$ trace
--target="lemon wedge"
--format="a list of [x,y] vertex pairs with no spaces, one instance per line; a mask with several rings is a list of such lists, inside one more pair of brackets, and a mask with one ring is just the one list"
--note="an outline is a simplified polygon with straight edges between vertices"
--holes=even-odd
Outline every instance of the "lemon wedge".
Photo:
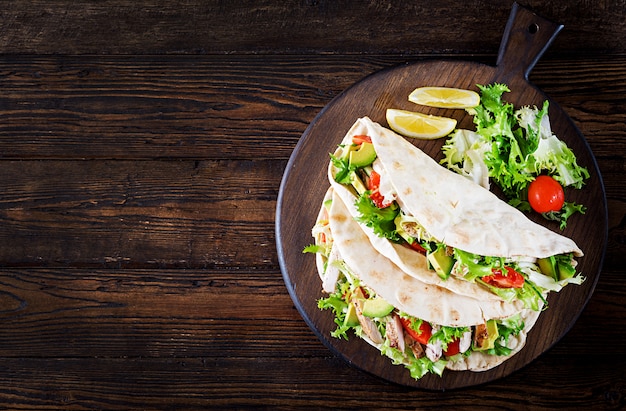
[[456,119],[431,115],[415,112],[397,109],[387,109],[386,114],[386,118],[390,128],[398,133],[408,137],[412,137],[422,139],[434,139],[446,136],[453,131],[457,123]]
[[480,102],[480,96],[476,92],[469,90],[456,88],[442,87],[421,87],[416,89],[409,95],[408,100],[414,103],[427,106],[441,108],[456,108],[460,109],[476,107]]

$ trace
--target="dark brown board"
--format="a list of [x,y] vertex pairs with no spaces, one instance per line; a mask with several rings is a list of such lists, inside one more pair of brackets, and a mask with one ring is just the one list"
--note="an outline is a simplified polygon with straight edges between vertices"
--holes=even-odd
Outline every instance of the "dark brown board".
[[[386,126],[385,114],[386,108],[397,108],[455,117],[459,128],[472,128],[471,117],[462,110],[425,109],[408,102],[407,97],[418,86],[444,86],[477,89],[476,84],[506,83],[512,90],[503,97],[517,107],[525,105],[541,105],[548,97],[526,80],[528,73],[560,28],[521,8],[514,7],[503,40],[497,66],[489,66],[472,62],[434,60],[396,67],[376,73],[360,81],[333,100],[312,122],[295,148],[285,171],[277,204],[276,229],[279,260],[286,284],[292,298],[306,322],[326,345],[356,367],[390,381],[404,385],[439,390],[475,385],[501,378],[528,364],[560,340],[575,322],[592,294],[600,272],[607,238],[607,216],[606,201],[601,177],[593,155],[584,138],[568,116],[555,102],[550,100],[550,118],[553,131],[573,149],[581,165],[587,167],[591,176],[583,190],[566,190],[567,199],[588,206],[586,214],[571,217],[563,234],[573,239],[586,252],[577,267],[588,279],[580,286],[572,285],[557,293],[551,293],[548,299],[549,307],[540,317],[523,350],[500,366],[485,372],[445,372],[443,377],[429,375],[414,381],[404,367],[392,365],[390,360],[364,341],[354,337],[348,341],[331,338],[330,333],[335,327],[331,313],[319,311],[316,301],[323,296],[313,256],[302,254],[302,249],[313,241],[310,233],[328,184],[326,174],[329,157],[355,120],[365,115]],[[435,159],[441,158],[441,141],[410,140]],[[557,225],[530,214],[531,219],[559,232]]]

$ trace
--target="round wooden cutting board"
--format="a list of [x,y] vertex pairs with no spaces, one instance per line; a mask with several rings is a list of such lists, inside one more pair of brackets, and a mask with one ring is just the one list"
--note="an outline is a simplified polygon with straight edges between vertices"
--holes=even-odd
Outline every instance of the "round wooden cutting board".
[[[503,38],[496,66],[460,61],[427,61],[401,66],[378,72],[362,80],[335,98],[312,122],[295,148],[285,171],[279,194],[276,213],[276,232],[279,261],[287,289],[303,318],[325,345],[355,367],[389,381],[408,386],[440,390],[476,385],[503,377],[528,364],[560,340],[576,321],[592,294],[599,276],[607,240],[607,207],[601,176],[590,148],[570,118],[557,104],[528,82],[528,73],[562,27],[514,4]],[[551,293],[548,299],[549,308],[542,313],[536,325],[529,334],[526,345],[518,354],[494,369],[482,372],[445,370],[443,377],[428,375],[419,380],[413,380],[404,366],[394,365],[376,349],[354,335],[347,341],[333,338],[329,335],[335,328],[332,312],[317,309],[317,300],[324,297],[313,255],[301,253],[305,246],[313,243],[311,231],[329,183],[326,176],[329,157],[354,122],[365,115],[387,127],[385,112],[387,108],[397,108],[451,117],[458,119],[458,128],[474,129],[471,117],[463,110],[437,109],[418,106],[406,100],[411,91],[420,86],[445,86],[477,90],[476,84],[488,85],[495,82],[506,83],[512,91],[502,96],[517,108],[527,105],[540,107],[547,98],[550,102],[549,114],[553,132],[573,149],[580,164],[588,169],[591,176],[582,190],[566,190],[567,199],[587,206],[587,213],[571,216],[562,234],[573,239],[586,254],[579,261],[578,269],[587,279],[582,285],[569,285],[558,293]],[[409,140],[438,161],[441,157],[442,139],[433,141]],[[531,219],[557,232],[558,225],[529,214]]]

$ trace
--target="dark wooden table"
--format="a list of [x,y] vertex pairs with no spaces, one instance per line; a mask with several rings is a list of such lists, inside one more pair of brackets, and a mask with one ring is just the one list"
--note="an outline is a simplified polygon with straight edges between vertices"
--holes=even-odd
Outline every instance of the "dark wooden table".
[[528,366],[503,379],[476,387],[440,392],[411,389],[386,382],[351,367],[325,347],[303,321],[285,287],[276,252],[274,228],[278,189],[288,158],[309,122],[340,92],[371,73],[403,63],[445,57],[493,64],[512,3],[499,1],[312,1],[85,1],[3,1],[0,14],[0,409],[79,409],[330,408],[578,408],[615,409],[626,406],[626,0],[521,2],[542,16],[566,26],[532,71],[529,80],[561,105],[582,131],[595,155],[604,180],[609,213],[609,237],[603,269],[594,294],[574,327],[562,340]]

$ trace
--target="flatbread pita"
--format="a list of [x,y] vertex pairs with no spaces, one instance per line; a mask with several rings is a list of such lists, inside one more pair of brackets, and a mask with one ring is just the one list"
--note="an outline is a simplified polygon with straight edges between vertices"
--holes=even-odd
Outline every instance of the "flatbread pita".
[[[330,207],[323,205],[317,220],[327,217],[330,228],[331,241],[336,254],[361,282],[398,309],[432,324],[457,327],[481,324],[490,319],[500,319],[519,313],[525,324],[524,328],[518,335],[509,337],[508,347],[512,349],[511,354],[506,356],[496,356],[477,351],[472,352],[469,356],[457,356],[446,364],[446,368],[458,371],[485,371],[498,365],[510,358],[522,349],[525,344],[528,333],[535,324],[541,312],[525,309],[519,309],[514,304],[489,302],[487,310],[482,309],[480,301],[470,297],[456,294],[446,288],[424,283],[406,273],[377,251],[371,244],[368,237],[363,230],[368,228],[360,225],[353,219],[342,199],[330,188],[324,200],[332,199]],[[319,276],[324,280],[324,270],[328,266],[318,263]],[[381,350],[381,345],[373,342],[365,336],[361,336],[370,344]]]
[[365,134],[370,136],[378,157],[386,170],[404,208],[419,220],[422,226],[435,238],[449,246],[479,255],[510,258],[521,257],[543,258],[572,252],[579,257],[584,254],[574,241],[528,219],[522,212],[501,200],[493,193],[468,179],[440,165],[433,159],[404,138],[365,117],[358,120],[348,135]]
[[[365,232],[370,228],[361,226],[351,215],[342,199],[335,193],[332,198],[332,204],[329,211],[330,230],[333,238],[333,247],[337,247],[338,253],[358,278],[388,302],[409,314],[436,324],[456,327],[483,324],[486,320],[506,318],[521,311],[523,306],[520,302],[509,303],[502,301],[484,301],[468,296],[456,293],[444,287],[426,283],[408,275],[400,268],[374,248]],[[428,270],[424,256],[422,264],[424,270]]]
[[[503,302],[502,298],[483,287],[459,278],[451,276],[446,280],[441,279],[433,270],[429,269],[426,258],[424,255],[401,245],[397,244],[379,236],[371,229],[362,224],[356,223],[359,224],[369,239],[373,247],[379,252],[391,260],[406,273],[419,280],[425,283],[446,288],[459,295],[468,296],[472,297],[482,302]],[[337,196],[341,198],[351,216],[354,218],[358,217],[358,211],[354,205],[355,197],[353,193],[346,187],[333,181],[332,186]]]
[[[521,212],[474,182],[443,167],[426,154],[402,137],[364,116],[355,122],[334,154],[339,157],[355,135],[366,135],[370,136],[378,157],[397,194],[397,201],[405,212],[415,217],[430,235],[449,246],[478,255],[532,260],[570,252],[578,256],[584,255],[574,241],[531,221]],[[392,261],[406,273],[426,283],[444,287],[458,294],[473,297],[481,301],[502,301],[502,298],[481,285],[453,276],[444,281],[432,270],[425,269],[425,260],[423,256],[405,247],[378,236],[372,230],[365,230],[374,248]],[[328,168],[328,176],[331,186],[342,199],[352,216],[356,218],[360,215],[354,204],[358,196],[352,187],[337,183],[334,177],[338,170],[331,161]]]

